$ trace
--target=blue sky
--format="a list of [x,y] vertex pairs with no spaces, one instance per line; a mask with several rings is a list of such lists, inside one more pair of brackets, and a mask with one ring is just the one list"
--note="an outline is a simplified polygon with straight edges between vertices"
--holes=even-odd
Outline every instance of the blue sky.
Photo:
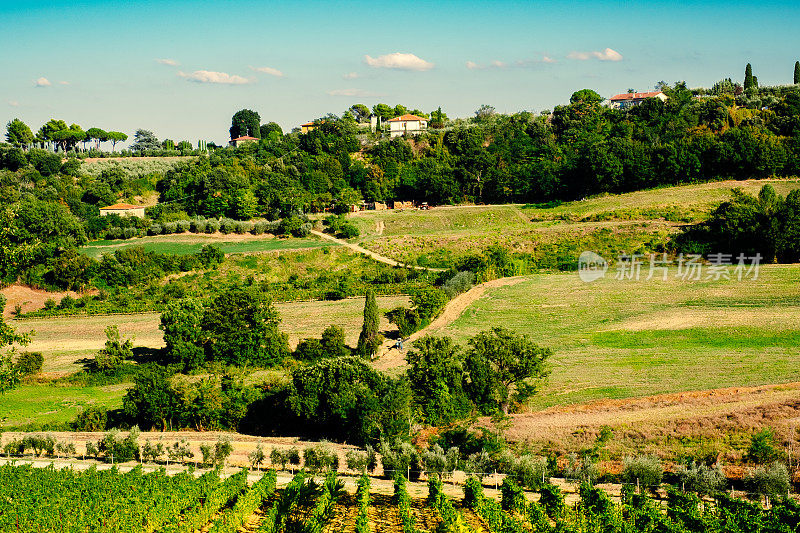
[[467,1],[409,2],[253,2],[249,1],[69,2],[0,2],[0,122],[19,117],[35,130],[50,118],[130,133],[139,128],[152,129],[159,138],[226,141],[231,114],[244,107],[259,111],[263,122],[276,121],[286,130],[330,112],[339,113],[354,103],[399,103],[428,112],[440,105],[450,117],[470,116],[482,104],[491,104],[501,112],[540,111],[567,102],[573,91],[590,87],[607,97],[630,88],[646,90],[660,80],[685,80],[691,86],[709,86],[722,77],[742,78],[745,64],[750,61],[761,85],[791,83],[794,62],[800,58],[800,3],[784,1],[618,2]]

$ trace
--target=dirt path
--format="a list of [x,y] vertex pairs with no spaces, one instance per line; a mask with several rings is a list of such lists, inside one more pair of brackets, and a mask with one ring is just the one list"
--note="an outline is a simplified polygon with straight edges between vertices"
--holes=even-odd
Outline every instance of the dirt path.
[[[404,341],[404,349],[409,349],[413,342],[422,337],[439,331],[443,329],[455,320],[471,305],[485,294],[486,290],[499,287],[516,284],[524,281],[525,277],[517,276],[493,280],[473,287],[468,291],[457,296],[448,303],[442,312],[430,325],[414,333]],[[382,345],[378,352],[378,356],[373,366],[378,369],[384,371],[405,366],[405,353],[395,348],[395,340],[388,340]]]
[[429,268],[417,266],[406,265],[355,244],[350,243],[319,231],[311,230],[310,232],[314,235],[323,239],[331,241],[348,248],[355,252],[364,254],[379,262],[381,262],[393,266],[404,266],[413,268],[419,270],[444,271],[446,269],[433,268]]

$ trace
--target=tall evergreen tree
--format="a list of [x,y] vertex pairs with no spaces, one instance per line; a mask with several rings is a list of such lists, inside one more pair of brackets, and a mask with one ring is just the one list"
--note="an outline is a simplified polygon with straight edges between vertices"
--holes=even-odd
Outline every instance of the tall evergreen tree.
[[800,84],[800,61],[796,61],[794,68],[794,72],[793,81],[794,84]]
[[363,324],[356,350],[358,355],[365,358],[373,358],[377,352],[380,345],[383,339],[379,332],[379,321],[380,319],[374,291],[370,289],[367,291],[363,317]]
[[755,86],[752,71],[752,67],[749,62],[746,66],[743,87],[745,91]]

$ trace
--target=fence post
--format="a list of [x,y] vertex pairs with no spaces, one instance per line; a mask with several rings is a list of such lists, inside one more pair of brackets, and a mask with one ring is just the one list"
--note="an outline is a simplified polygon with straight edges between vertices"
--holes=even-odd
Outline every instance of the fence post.
[[495,468],[494,473],[494,478],[495,490],[498,490],[498,482],[497,475],[497,471]]

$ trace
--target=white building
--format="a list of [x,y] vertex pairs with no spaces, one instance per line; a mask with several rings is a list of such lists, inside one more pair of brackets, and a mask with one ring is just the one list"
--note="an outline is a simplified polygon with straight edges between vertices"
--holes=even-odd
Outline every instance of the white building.
[[613,96],[610,100],[610,107],[614,109],[628,109],[640,105],[645,100],[649,98],[655,98],[665,102],[668,98],[663,92],[659,91],[650,92],[636,93],[637,92],[620,94]]
[[122,217],[129,216],[133,216],[143,218],[145,217],[145,207],[130,204],[118,203],[106,207],[100,208],[100,215],[103,216],[114,214],[118,215]]
[[389,126],[390,137],[395,137],[407,134],[418,134],[424,132],[427,128],[428,120],[411,114],[407,114],[393,118],[387,121]]

